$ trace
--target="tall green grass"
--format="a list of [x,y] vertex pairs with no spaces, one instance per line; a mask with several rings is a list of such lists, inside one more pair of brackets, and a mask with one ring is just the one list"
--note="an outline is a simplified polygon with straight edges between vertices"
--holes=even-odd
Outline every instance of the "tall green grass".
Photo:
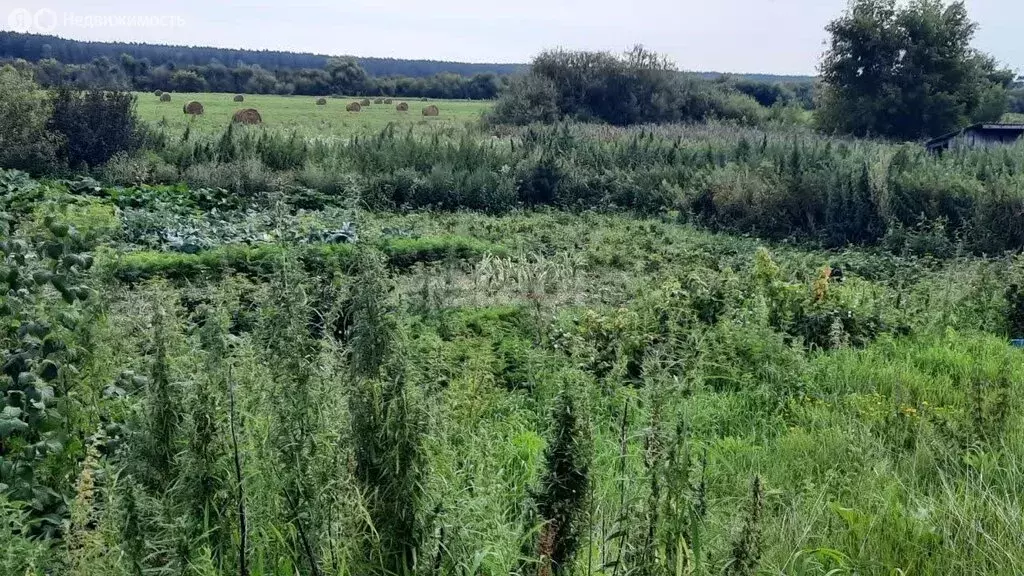
[[230,128],[220,135],[154,133],[149,160],[113,167],[111,175],[125,183],[187,180],[194,187],[224,188],[257,202],[281,188],[320,205],[356,201],[375,209],[476,210],[502,214],[521,207],[550,206],[579,210],[629,211],[651,214],[670,212],[713,229],[754,234],[771,239],[797,238],[831,246],[884,244],[892,249],[947,255],[958,242],[977,253],[995,253],[1024,247],[1024,234],[1016,223],[1024,157],[1019,147],[953,151],[936,157],[916,146],[830,138],[789,126],[761,130],[718,124],[691,126],[657,126],[623,129],[570,124],[551,127],[525,127],[500,136],[471,127],[422,133],[388,127],[380,132],[344,140],[318,140],[276,130]]
[[[35,431],[43,442],[27,453],[10,433],[28,418],[5,409],[0,419],[0,521],[7,537],[0,545],[0,570],[15,574],[568,574],[1015,574],[1024,562],[1021,516],[1021,352],[1007,344],[1019,329],[1020,261],[1015,257],[981,258],[954,250],[943,258],[863,248],[825,249],[706,231],[666,214],[648,218],[625,214],[547,210],[501,215],[451,211],[358,214],[359,240],[343,245],[308,244],[301,233],[246,247],[214,245],[192,255],[142,248],[112,226],[90,237],[88,224],[127,218],[115,195],[87,190],[89,204],[111,209],[76,212],[72,227],[42,217],[64,186],[47,184],[46,194],[19,196],[29,217],[11,218],[2,233],[4,401],[39,391],[34,378],[11,375],[19,354],[45,348],[66,364],[52,396],[40,391],[36,402],[54,415]],[[70,305],[57,287],[11,289],[14,265],[39,273],[70,268],[89,296]],[[779,160],[828,161],[826,147],[778,141]],[[985,155],[907,160],[903,174],[936,165],[965,170]],[[636,158],[655,157],[658,137],[635,132]],[[33,472],[33,490],[11,490],[11,464]],[[79,250],[105,249],[92,273]],[[623,134],[615,130],[594,154],[615,151]],[[571,129],[549,143],[578,152]],[[849,165],[854,184],[864,178],[862,157]],[[42,508],[21,493],[50,494],[54,497]],[[54,238],[91,238],[84,246],[57,245]],[[136,208],[161,213],[159,202],[143,199]],[[890,177],[868,165],[871,186]],[[31,322],[58,332],[64,345],[40,332]],[[867,146],[848,151],[866,158],[879,151]],[[36,254],[19,261],[22,245]],[[214,212],[192,203],[184,211]]]

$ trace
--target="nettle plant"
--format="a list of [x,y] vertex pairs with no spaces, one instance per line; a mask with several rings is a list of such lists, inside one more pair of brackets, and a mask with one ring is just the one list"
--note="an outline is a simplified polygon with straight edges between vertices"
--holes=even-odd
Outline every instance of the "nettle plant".
[[19,231],[15,229],[13,218],[0,212],[0,363],[3,373],[0,379],[0,490],[12,500],[26,503],[37,515],[38,531],[51,533],[58,530],[67,508],[65,499],[57,487],[70,485],[69,475],[73,473],[69,452],[79,445],[70,438],[70,409],[66,398],[75,373],[73,365],[78,355],[72,336],[79,322],[81,303],[90,298],[90,290],[82,283],[94,260],[84,250],[82,239],[76,230],[52,215],[44,217],[40,225],[32,224]]

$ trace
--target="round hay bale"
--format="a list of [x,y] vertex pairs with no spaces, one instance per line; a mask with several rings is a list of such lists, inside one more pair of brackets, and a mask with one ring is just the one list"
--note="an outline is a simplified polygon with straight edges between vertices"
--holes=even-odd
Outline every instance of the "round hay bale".
[[396,110],[400,112],[406,112],[410,109],[408,103],[404,102],[401,102],[396,106]]
[[262,124],[262,118],[259,112],[255,109],[250,108],[248,109],[242,109],[235,112],[233,116],[233,122],[244,124]]
[[171,94],[169,93],[162,93],[160,97],[160,101],[163,102],[170,102],[171,100]]
[[440,112],[438,107],[434,105],[429,105],[423,109],[422,114],[424,116],[439,116],[439,112]]
[[327,99],[322,97],[318,99],[317,98],[316,104],[321,106],[327,104]]
[[183,113],[190,115],[202,115],[204,112],[204,107],[200,102],[196,101],[191,101],[183,106]]
[[393,101],[391,98],[387,98],[385,99],[384,99],[383,103],[389,105],[393,103]]
[[162,96],[163,92],[162,91],[158,89],[153,92],[154,96],[158,97],[158,98]]
[[360,105],[365,107],[371,105],[371,101],[367,98],[365,98],[359,102]]
[[351,112],[359,112],[361,109],[361,104],[358,102],[350,102],[346,107],[346,111]]
[[428,100],[428,98],[424,97],[423,96],[420,100],[423,102],[427,102]]
[[240,94],[236,94],[233,98],[234,103],[235,102],[244,102],[244,95]]
[[374,100],[374,104],[383,104],[384,102],[384,100],[382,98],[378,98]]

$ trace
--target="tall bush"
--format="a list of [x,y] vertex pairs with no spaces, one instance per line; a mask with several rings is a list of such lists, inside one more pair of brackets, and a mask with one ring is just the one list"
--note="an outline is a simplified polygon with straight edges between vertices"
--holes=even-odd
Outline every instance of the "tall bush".
[[102,165],[119,153],[135,151],[141,142],[140,124],[135,111],[135,96],[128,92],[97,90],[80,91],[67,87],[60,87],[51,94],[52,113],[46,128],[60,139],[59,156],[70,167],[76,169],[83,167],[92,168]]
[[684,78],[670,60],[641,46],[637,46],[620,56],[605,52],[555,50],[543,52],[533,59],[528,77],[514,81],[499,100],[490,119],[495,123],[522,124],[538,121],[545,122],[564,117],[605,122],[615,125],[676,122],[686,120],[702,120],[712,116],[725,117],[742,121],[754,121],[763,114],[756,101],[724,85],[716,85],[694,78]]

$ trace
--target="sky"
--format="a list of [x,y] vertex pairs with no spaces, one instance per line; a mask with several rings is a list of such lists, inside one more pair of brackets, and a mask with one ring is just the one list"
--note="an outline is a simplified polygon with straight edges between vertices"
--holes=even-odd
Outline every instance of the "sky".
[[[847,0],[562,0],[307,0],[297,2],[192,0],[0,0],[0,28],[47,33],[82,40],[128,41],[371,56],[477,62],[525,62],[542,49],[556,48],[621,51],[637,43],[671,57],[682,70],[788,74],[812,74],[825,47],[825,24],[843,12]],[[974,44],[1008,66],[1024,73],[1024,27],[1024,0],[966,0],[970,14],[981,25]]]

